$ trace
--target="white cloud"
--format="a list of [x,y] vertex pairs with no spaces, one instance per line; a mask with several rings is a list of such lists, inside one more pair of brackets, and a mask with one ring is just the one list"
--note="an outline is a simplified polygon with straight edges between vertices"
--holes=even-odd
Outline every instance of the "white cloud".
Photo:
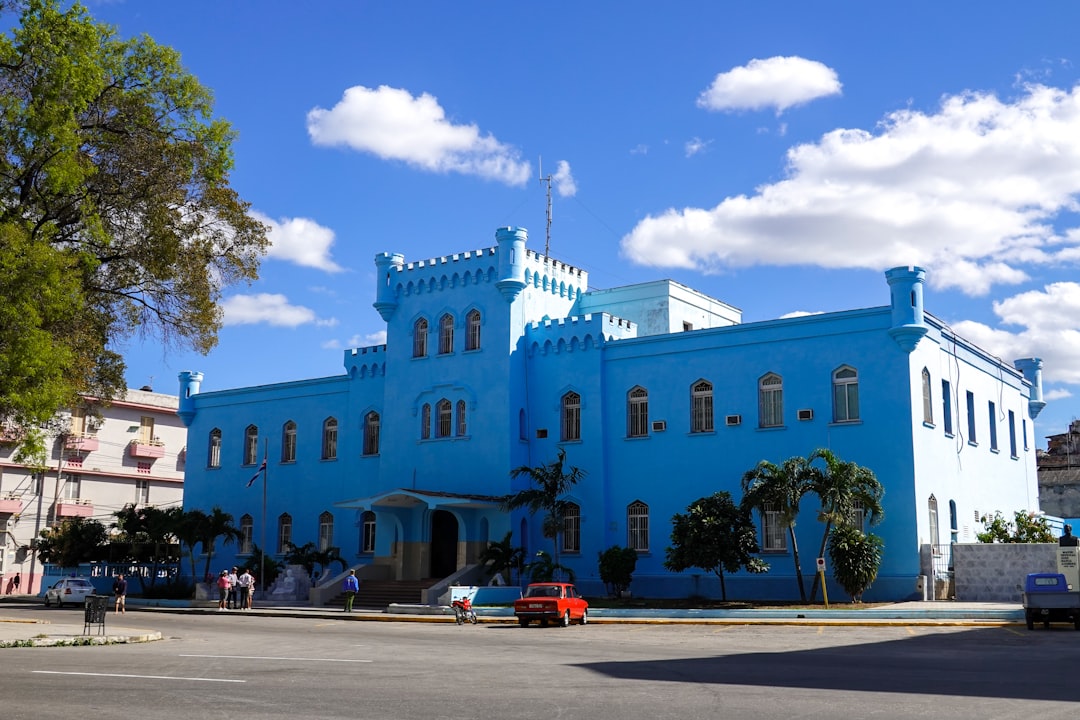
[[791,107],[803,104],[819,98],[840,94],[842,86],[835,71],[822,63],[798,57],[773,57],[766,59],[753,59],[748,64],[717,75],[712,84],[699,96],[697,103],[699,107],[715,111],[757,110],[774,107],[778,114]]
[[312,324],[320,326],[334,326],[338,322],[335,318],[320,319],[313,310],[306,307],[289,304],[287,297],[281,294],[260,293],[251,295],[234,295],[225,299],[222,303],[224,325],[266,324],[283,327],[296,327],[301,325]]
[[339,272],[343,269],[331,259],[330,252],[335,239],[335,232],[307,218],[282,218],[277,221],[258,211],[251,211],[252,217],[270,228],[268,236],[272,244],[267,257],[294,263],[301,266],[317,268],[329,272]]
[[571,197],[576,195],[577,189],[576,182],[572,175],[570,166],[567,161],[558,161],[556,173],[552,177],[556,190],[560,197]]
[[691,157],[705,150],[712,141],[704,141],[697,137],[695,137],[687,142],[684,147],[686,157]]
[[357,334],[350,337],[344,344],[340,341],[336,339],[329,340],[321,344],[322,349],[335,349],[365,347],[369,347],[375,345],[384,345],[386,342],[386,331],[384,330],[364,335]]
[[414,98],[407,90],[383,86],[373,89],[361,86],[346,89],[341,100],[331,109],[316,107],[307,114],[307,128],[313,144],[324,146],[344,146],[388,160],[398,160],[430,172],[453,172],[477,176],[511,185],[522,185],[532,177],[530,163],[519,160],[519,150],[500,142],[490,135],[482,135],[477,125],[453,124],[434,96],[426,93]]
[[781,315],[780,318],[781,319],[797,318],[823,314],[823,311],[803,311],[794,311]]
[[639,144],[629,150],[631,155],[644,155],[648,154],[649,147],[645,144]]
[[624,255],[644,265],[691,268],[707,271],[733,267],[809,264],[827,268],[861,268],[878,270],[899,265],[920,265],[930,270],[928,281],[936,287],[956,287],[971,295],[986,293],[993,285],[1020,283],[1029,277],[1027,267],[1080,260],[1080,232],[1075,228],[1054,229],[1053,223],[1068,224],[1080,204],[1080,86],[1070,91],[1030,85],[1011,103],[988,94],[970,93],[945,98],[935,114],[903,109],[887,116],[875,133],[854,129],[836,129],[814,142],[789,149],[786,179],[759,187],[754,194],[723,198],[716,207],[672,209],[644,219],[621,241]]

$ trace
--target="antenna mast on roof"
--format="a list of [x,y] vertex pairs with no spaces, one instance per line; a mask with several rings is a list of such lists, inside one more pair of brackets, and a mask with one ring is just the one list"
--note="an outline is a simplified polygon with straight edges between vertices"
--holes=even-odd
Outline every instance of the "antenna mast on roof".
[[545,257],[550,257],[550,237],[552,221],[552,210],[551,187],[553,176],[551,175],[544,176],[542,170],[542,156],[538,162],[540,173],[539,181],[546,184],[546,226]]

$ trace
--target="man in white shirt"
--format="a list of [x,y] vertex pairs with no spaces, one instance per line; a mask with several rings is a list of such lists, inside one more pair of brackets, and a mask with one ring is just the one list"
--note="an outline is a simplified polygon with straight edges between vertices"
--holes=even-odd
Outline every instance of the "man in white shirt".
[[239,609],[246,610],[251,607],[250,594],[253,590],[254,578],[246,568],[237,580],[239,592],[238,595]]
[[237,571],[239,568],[233,567],[228,575],[229,586],[226,605],[227,609],[239,609],[238,599],[237,601],[239,587]]

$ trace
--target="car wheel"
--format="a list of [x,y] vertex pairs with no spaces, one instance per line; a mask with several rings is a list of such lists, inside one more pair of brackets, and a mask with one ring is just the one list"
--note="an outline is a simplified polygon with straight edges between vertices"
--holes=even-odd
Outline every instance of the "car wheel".
[[1029,609],[1026,613],[1026,625],[1028,630],[1034,630],[1034,619],[1031,611]]
[[540,626],[543,627],[547,627],[549,623],[547,619],[541,619],[540,622]]
[[521,628],[522,627],[528,627],[528,626],[530,622],[528,619],[522,618],[518,618],[518,622]]
[[582,612],[581,621],[580,619],[581,625],[588,625],[588,610],[584,609]]
[[44,604],[46,608],[52,607],[51,606],[51,601],[50,599],[47,595],[45,598]]
[[1048,630],[1050,629],[1050,625],[1051,623],[1049,619],[1047,619],[1043,621],[1043,625],[1044,629]]
[[561,619],[561,627],[568,627],[570,624],[570,612],[568,608],[564,613]]

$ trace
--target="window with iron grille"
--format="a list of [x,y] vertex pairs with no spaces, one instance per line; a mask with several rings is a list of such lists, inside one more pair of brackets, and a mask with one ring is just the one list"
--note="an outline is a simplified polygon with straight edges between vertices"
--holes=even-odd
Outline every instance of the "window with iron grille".
[[291,463],[296,461],[297,425],[294,421],[289,421],[284,424],[282,434],[282,451],[281,462],[286,463]]
[[642,437],[648,435],[648,391],[637,385],[629,391],[627,399],[628,437]]
[[762,550],[767,551],[787,551],[787,544],[786,528],[782,521],[781,514],[774,505],[767,504],[762,511]]
[[463,437],[467,434],[466,415],[466,404],[464,400],[459,400],[456,405],[456,435],[459,437]]
[[562,408],[561,439],[564,441],[575,441],[581,439],[581,398],[579,394],[571,391],[565,394],[562,398]]
[[258,447],[258,428],[254,425],[250,425],[246,428],[245,437],[243,461],[243,465],[253,465],[257,463]]
[[420,318],[414,323],[413,336],[413,358],[425,357],[427,353],[428,323],[425,318]]
[[431,436],[431,405],[426,403],[421,407],[421,439],[428,440]]
[[477,310],[471,310],[466,317],[466,350],[476,350],[480,348],[481,313]]
[[627,507],[627,546],[639,552],[647,552],[649,548],[649,507],[641,501],[635,501]]
[[777,427],[783,425],[783,404],[782,377],[773,373],[769,373],[761,378],[759,382],[759,427]]
[[365,511],[362,516],[361,527],[361,541],[360,552],[366,554],[372,554],[375,552],[376,530],[376,516],[374,512],[370,511]]
[[207,465],[210,468],[219,468],[221,465],[221,455],[222,433],[220,429],[214,428],[209,435]]
[[575,503],[568,503],[564,510],[563,523],[562,551],[568,553],[580,553],[580,506]]
[[927,368],[923,368],[921,375],[922,385],[923,415],[923,422],[927,424],[933,424],[931,380],[930,374]]
[[320,514],[319,519],[318,542],[318,547],[320,551],[327,551],[333,544],[334,517],[330,512],[327,511]]
[[691,433],[711,432],[714,430],[713,387],[711,383],[705,380],[700,380],[692,386],[691,397]]
[[380,451],[381,420],[379,414],[374,411],[370,411],[365,415],[364,422],[363,451],[364,456],[378,455]]
[[444,398],[437,403],[437,424],[436,437],[444,438],[451,436],[452,426],[452,406],[450,401]]
[[239,554],[251,554],[253,551],[253,517],[249,514],[245,514],[241,516],[239,523],[240,541]]
[[440,318],[439,329],[439,354],[449,354],[453,352],[454,332],[454,318],[451,314],[447,313]]
[[278,534],[277,553],[282,554],[288,552],[292,539],[292,517],[287,513],[282,513],[278,519]]

